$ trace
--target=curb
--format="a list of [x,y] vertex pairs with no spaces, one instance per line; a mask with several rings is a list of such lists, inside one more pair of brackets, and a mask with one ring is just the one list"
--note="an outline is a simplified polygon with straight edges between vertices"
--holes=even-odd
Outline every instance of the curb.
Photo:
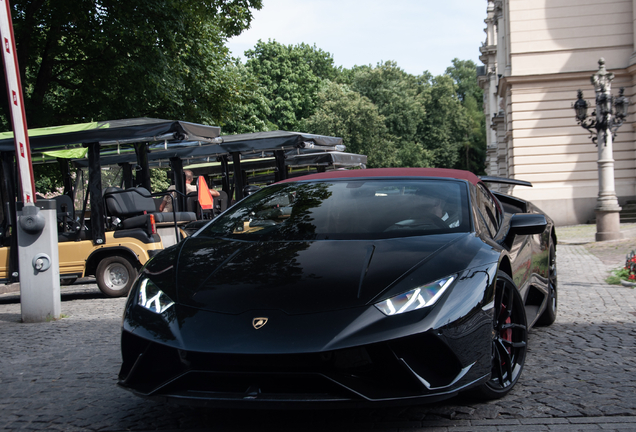
[[4,285],[0,286],[0,294],[12,294],[19,293],[20,289],[19,284],[12,284],[8,285]]

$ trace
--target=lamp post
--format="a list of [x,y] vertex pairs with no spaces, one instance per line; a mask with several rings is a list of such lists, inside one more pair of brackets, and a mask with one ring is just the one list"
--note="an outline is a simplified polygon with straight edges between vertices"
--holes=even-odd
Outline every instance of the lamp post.
[[629,100],[623,95],[624,89],[620,89],[618,98],[611,95],[611,82],[615,76],[612,72],[608,73],[605,67],[605,62],[602,57],[598,62],[600,70],[591,76],[591,81],[595,88],[596,98],[596,108],[588,118],[587,112],[588,104],[583,98],[582,90],[578,90],[578,98],[574,105],[577,123],[590,132],[590,137],[598,148],[598,162],[599,191],[595,208],[597,229],[596,236],[596,241],[603,241],[624,238],[620,231],[620,208],[615,191],[613,148],[613,140],[619,127],[623,124],[628,112]]

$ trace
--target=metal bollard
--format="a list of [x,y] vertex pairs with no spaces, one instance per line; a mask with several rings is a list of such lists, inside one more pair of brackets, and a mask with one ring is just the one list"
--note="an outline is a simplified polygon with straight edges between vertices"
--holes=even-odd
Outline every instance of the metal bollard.
[[26,323],[42,322],[60,317],[61,309],[59,263],[57,232],[57,209],[55,200],[38,200],[36,205],[25,205],[18,213],[17,233],[18,237],[18,251],[21,307],[22,321]]

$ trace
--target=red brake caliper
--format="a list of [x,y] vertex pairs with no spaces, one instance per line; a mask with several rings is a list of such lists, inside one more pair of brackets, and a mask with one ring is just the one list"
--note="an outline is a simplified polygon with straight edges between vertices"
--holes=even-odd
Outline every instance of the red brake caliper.
[[[506,341],[512,343],[512,331],[511,327],[501,331],[501,338]],[[509,317],[505,320],[505,324],[507,324],[511,323],[511,317]],[[507,350],[510,355],[511,352],[511,347],[510,345],[507,349]],[[502,304],[501,306],[501,310],[504,311],[506,306]],[[504,364],[506,363],[502,363],[502,365]]]

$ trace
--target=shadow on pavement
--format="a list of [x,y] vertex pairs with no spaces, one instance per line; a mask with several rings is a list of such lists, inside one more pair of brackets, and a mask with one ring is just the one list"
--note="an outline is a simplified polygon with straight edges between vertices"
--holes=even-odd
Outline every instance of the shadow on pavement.
[[[97,287],[87,287],[79,285],[78,288],[72,286],[61,287],[61,302],[86,299],[104,299],[106,298]],[[0,304],[13,304],[20,303],[20,296],[19,292],[14,293],[4,294],[0,296]]]

